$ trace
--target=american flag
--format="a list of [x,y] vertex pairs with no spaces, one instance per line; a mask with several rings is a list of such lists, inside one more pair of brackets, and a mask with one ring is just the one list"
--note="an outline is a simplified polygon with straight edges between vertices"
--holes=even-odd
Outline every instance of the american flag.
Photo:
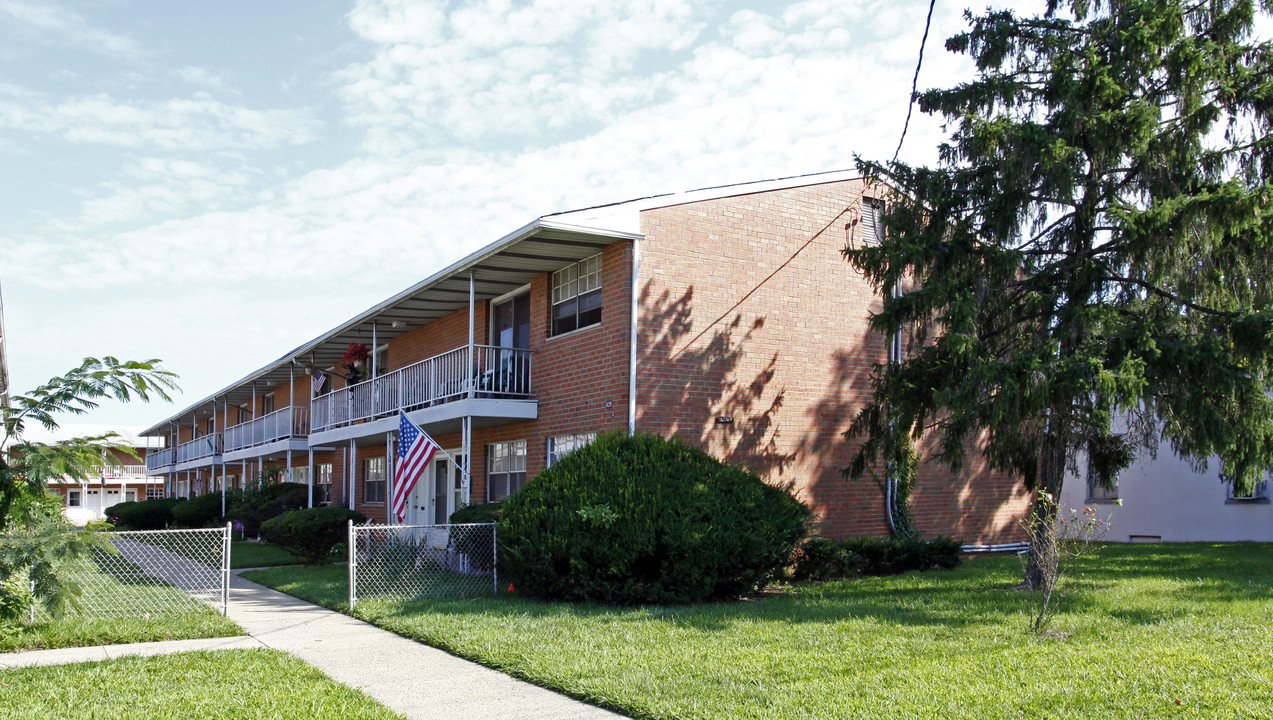
[[408,499],[418,479],[439,448],[432,438],[408,418],[405,413],[400,412],[400,425],[398,437],[397,459],[394,476],[394,490],[392,508],[397,519],[400,523],[404,518]]
[[326,379],[326,375],[321,372],[315,372],[315,374],[311,376],[311,385],[312,395],[317,396],[321,391]]

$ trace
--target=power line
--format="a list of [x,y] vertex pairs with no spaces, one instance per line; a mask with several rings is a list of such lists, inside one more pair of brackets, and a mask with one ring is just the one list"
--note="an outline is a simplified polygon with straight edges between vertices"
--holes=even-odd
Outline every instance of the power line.
[[911,118],[916,97],[918,78],[922,65],[924,49],[931,25],[931,21],[936,0],[930,0],[930,5],[928,11],[925,28],[921,42],[917,64],[914,74],[906,118],[899,142],[893,158],[893,162],[897,161]]

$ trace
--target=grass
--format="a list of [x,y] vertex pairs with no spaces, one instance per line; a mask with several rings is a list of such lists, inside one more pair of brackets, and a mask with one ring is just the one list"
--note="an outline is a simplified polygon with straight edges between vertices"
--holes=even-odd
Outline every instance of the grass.
[[[1021,579],[1016,557],[977,557],[959,569],[793,587],[759,600],[717,605],[624,608],[542,603],[510,595],[475,600],[360,603],[355,614],[379,625],[528,680],[642,718],[999,718],[1142,717],[1227,718],[1273,717],[1273,612],[1273,547],[1259,544],[1110,546],[1079,564],[1052,626],[1058,634],[1042,638],[1030,632],[1031,594],[1008,589]],[[346,597],[344,568],[280,569],[249,574],[252,579],[330,607],[343,607]]]
[[235,569],[265,567],[303,564],[303,559],[281,548],[257,542],[239,541],[231,541],[231,568]]
[[0,670],[0,719],[36,720],[77,717],[105,720],[146,717],[154,720],[232,718],[304,718],[311,720],[385,719],[402,718],[362,693],[338,684],[305,663],[282,652],[270,650],[227,650],[34,668]]
[[15,627],[12,635],[0,633],[0,652],[12,652],[22,650],[91,646],[184,639],[239,636],[244,634],[243,630],[235,623],[210,610],[205,613],[164,617],[66,618]]

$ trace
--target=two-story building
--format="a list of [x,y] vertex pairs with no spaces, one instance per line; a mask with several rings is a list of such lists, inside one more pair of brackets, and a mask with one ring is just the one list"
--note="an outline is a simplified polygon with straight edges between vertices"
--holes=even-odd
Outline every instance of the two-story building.
[[[880,299],[840,254],[848,243],[873,242],[877,199],[863,179],[840,172],[683,192],[540,217],[144,431],[170,444],[147,457],[148,471],[165,475],[169,492],[182,496],[237,486],[275,466],[312,488],[313,502],[343,504],[385,521],[399,411],[404,411],[450,453],[437,456],[414,491],[407,523],[443,523],[459,505],[506,498],[558,457],[606,430],[648,431],[681,437],[791,490],[813,507],[826,534],[843,535],[887,532],[882,493],[878,483],[841,477],[855,447],[841,435],[870,393],[869,370],[887,356],[887,339],[868,329],[868,318]],[[1027,506],[1021,484],[972,461],[958,477],[936,465],[923,465],[911,505],[920,531],[986,543],[1019,536],[1014,520]]]

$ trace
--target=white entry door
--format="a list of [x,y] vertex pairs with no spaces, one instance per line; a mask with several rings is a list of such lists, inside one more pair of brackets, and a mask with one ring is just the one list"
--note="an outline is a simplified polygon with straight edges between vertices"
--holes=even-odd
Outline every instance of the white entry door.
[[[416,525],[443,525],[448,523],[451,514],[458,508],[462,495],[462,471],[451,459],[439,451],[428,466],[414,488],[409,503],[406,523]],[[451,450],[450,455],[458,461],[463,461],[458,450]]]

